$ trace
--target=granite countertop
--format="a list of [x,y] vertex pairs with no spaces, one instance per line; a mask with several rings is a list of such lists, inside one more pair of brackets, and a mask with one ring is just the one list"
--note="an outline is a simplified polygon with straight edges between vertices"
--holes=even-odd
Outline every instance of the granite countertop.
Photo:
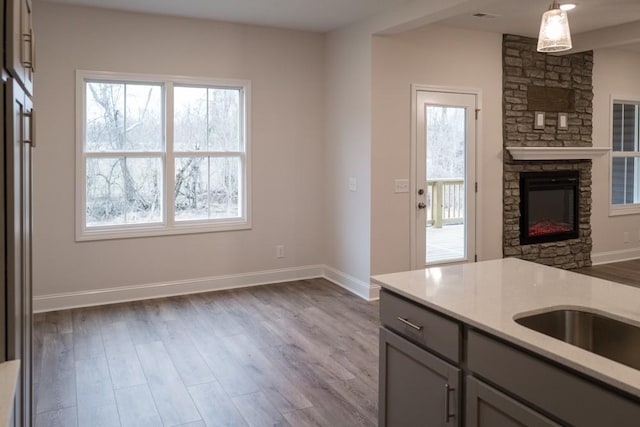
[[373,276],[372,281],[384,288],[393,291],[414,301],[539,354],[632,394],[640,397],[640,371],[524,327],[514,321],[515,317],[547,311],[553,308],[576,308],[605,315],[640,327],[640,289],[625,285],[513,258],[495,260]]
[[8,426],[12,412],[17,379],[19,373],[20,363],[19,361],[10,361],[8,362],[0,363],[0,425]]

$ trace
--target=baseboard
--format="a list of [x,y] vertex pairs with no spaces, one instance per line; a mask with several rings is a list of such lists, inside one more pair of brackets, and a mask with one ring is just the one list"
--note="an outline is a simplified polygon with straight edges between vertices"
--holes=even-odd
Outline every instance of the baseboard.
[[360,280],[348,274],[328,266],[325,266],[324,273],[324,278],[360,297],[366,300],[371,301],[379,299],[380,286],[368,283]]
[[213,291],[246,287],[313,278],[323,277],[324,265],[312,265],[299,267],[229,275],[131,286],[101,289],[90,291],[82,291],[38,296],[34,297],[34,313],[43,312],[140,300]]
[[371,301],[379,298],[380,287],[376,285],[370,285],[347,274],[324,265],[307,266],[230,275],[121,287],[36,296],[33,302],[34,312],[37,313],[141,300],[199,293],[219,290],[232,289],[276,283],[322,277],[364,299]]
[[596,253],[592,253],[591,255],[592,265],[598,265],[631,260],[640,258],[640,248],[631,248],[628,249],[612,251]]

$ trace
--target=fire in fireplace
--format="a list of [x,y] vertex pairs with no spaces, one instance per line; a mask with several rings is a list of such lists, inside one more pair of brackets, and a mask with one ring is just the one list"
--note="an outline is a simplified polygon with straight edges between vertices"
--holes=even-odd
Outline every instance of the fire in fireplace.
[[579,237],[578,219],[579,193],[579,176],[577,171],[555,171],[553,172],[524,172],[520,174],[520,190],[521,194],[520,213],[520,244],[530,244],[565,240]]

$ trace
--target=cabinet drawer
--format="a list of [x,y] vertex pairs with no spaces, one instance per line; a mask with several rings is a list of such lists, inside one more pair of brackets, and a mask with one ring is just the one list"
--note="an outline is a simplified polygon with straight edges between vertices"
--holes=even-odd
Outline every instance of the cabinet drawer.
[[460,362],[460,347],[461,325],[438,314],[384,290],[380,294],[380,318],[383,325],[410,340],[422,345],[454,362]]
[[525,401],[548,413],[552,414],[567,423],[578,426],[637,426],[640,418],[640,404],[632,400],[601,387],[581,377],[534,356],[475,331],[468,331],[468,367],[471,371],[502,388],[508,390]]

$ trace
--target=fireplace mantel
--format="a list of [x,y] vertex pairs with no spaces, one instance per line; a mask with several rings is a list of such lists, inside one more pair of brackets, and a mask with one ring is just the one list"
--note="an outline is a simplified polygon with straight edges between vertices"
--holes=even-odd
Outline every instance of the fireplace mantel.
[[507,147],[514,160],[581,160],[594,159],[610,152],[610,148],[590,147],[513,147]]

